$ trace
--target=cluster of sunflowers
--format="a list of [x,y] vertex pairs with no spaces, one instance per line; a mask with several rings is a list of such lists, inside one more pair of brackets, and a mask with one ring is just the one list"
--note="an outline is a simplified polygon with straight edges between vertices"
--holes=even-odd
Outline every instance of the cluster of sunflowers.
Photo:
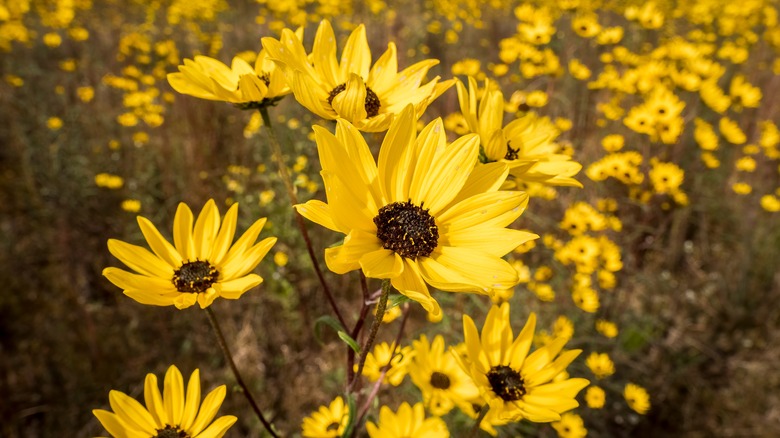
[[[436,60],[421,61],[399,72],[394,44],[373,64],[364,26],[358,26],[346,41],[340,60],[336,56],[336,37],[328,20],[320,23],[311,53],[303,49],[302,31],[282,30],[280,39],[266,38],[253,66],[236,57],[230,67],[204,55],[188,61],[167,78],[174,89],[184,94],[231,103],[238,108],[258,110],[271,135],[274,156],[294,207],[301,216],[344,236],[342,243],[325,249],[327,267],[338,275],[358,270],[364,278],[382,279],[380,296],[371,298],[363,280],[364,299],[358,322],[350,330],[323,279],[322,288],[339,320],[338,333],[350,346],[347,393],[303,422],[303,436],[351,436],[362,424],[383,379],[397,386],[407,372],[422,392],[422,403],[401,406],[396,413],[383,406],[377,422],[364,425],[371,437],[387,436],[397,429],[411,436],[450,436],[445,423],[439,418],[457,406],[485,430],[495,434],[494,427],[517,421],[560,422],[562,413],[579,405],[574,396],[589,383],[587,379],[569,377],[565,370],[581,350],[562,350],[571,335],[555,336],[531,353],[536,321],[533,312],[517,339],[513,335],[507,302],[491,308],[481,334],[468,314],[463,317],[465,343],[445,351],[444,338],[435,337],[432,344],[423,336],[410,347],[383,343],[370,352],[393,288],[401,294],[392,303],[418,302],[434,320],[443,312],[429,288],[494,296],[519,284],[518,270],[501,257],[539,236],[509,227],[525,210],[529,197],[521,188],[526,184],[581,186],[573,177],[582,168],[553,141],[558,132],[550,122],[530,114],[503,126],[504,99],[499,89],[486,87],[478,103],[476,81],[470,78],[468,90],[456,80],[422,82]],[[109,251],[137,273],[108,267],[103,274],[138,303],[184,309],[197,304],[208,311],[217,333],[221,332],[210,306],[216,298],[236,299],[263,281],[253,270],[277,241],[272,237],[256,242],[266,220],[257,220],[234,244],[238,203],[222,219],[213,200],[208,202],[196,220],[188,206],[180,203],[174,222],[172,246],[145,217],[137,220],[152,251],[117,240],[109,240]],[[207,421],[197,416],[197,389],[185,397],[182,384],[172,384],[163,413],[156,384],[146,385],[146,409],[112,392],[112,412],[98,410],[94,412],[112,435],[182,433],[192,436],[220,436],[236,419],[224,416],[203,431],[219,399],[209,400]],[[319,125],[313,126],[327,201],[298,202],[267,111],[291,91],[298,102],[325,120],[336,120],[335,133]],[[442,119],[437,119],[418,130],[418,120],[433,101],[456,83],[463,113],[471,132],[448,143]],[[361,132],[386,132],[376,160]],[[375,320],[364,341],[361,331],[367,308],[378,300]],[[246,395],[271,436],[277,434],[247,391]],[[361,388],[363,374],[376,382],[373,390]],[[175,368],[170,368],[170,380],[182,380]],[[248,169],[234,168],[232,174],[248,174]],[[404,321],[408,315],[409,304],[403,304]]]

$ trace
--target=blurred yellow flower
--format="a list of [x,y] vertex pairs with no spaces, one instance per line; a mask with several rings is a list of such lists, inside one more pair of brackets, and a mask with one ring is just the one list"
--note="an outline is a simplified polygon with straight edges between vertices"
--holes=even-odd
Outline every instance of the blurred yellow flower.
[[583,438],[587,436],[587,430],[584,425],[583,419],[579,415],[572,413],[565,413],[561,415],[561,420],[551,424],[560,438]]
[[595,386],[590,386],[587,390],[585,396],[585,401],[589,408],[594,409],[600,409],[604,407],[605,401],[605,391],[601,387]]
[[438,417],[445,415],[457,404],[461,404],[479,396],[479,391],[471,379],[459,366],[455,358],[450,351],[446,351],[444,339],[441,335],[437,335],[430,343],[426,336],[422,335],[418,340],[413,341],[414,356],[409,366],[409,374],[413,382],[421,390],[424,405],[431,414]]
[[141,202],[136,199],[127,199],[122,201],[121,206],[122,210],[132,213],[137,213],[141,208]]
[[776,212],[780,211],[780,198],[771,194],[761,196],[760,203],[761,207],[768,212]]
[[289,259],[286,253],[282,251],[277,251],[274,255],[273,259],[275,264],[280,267],[283,267],[287,265]]
[[380,408],[379,416],[377,424],[369,420],[366,424],[366,429],[370,438],[396,438],[415,437],[438,438],[449,438],[450,434],[444,421],[437,417],[433,417],[425,418],[425,409],[422,403],[418,403],[412,406],[405,402],[400,405],[396,414],[385,405]]
[[305,438],[337,438],[341,437],[345,430],[349,419],[349,410],[342,397],[337,397],[327,406],[320,406],[318,410],[302,420],[302,436]]
[[83,86],[77,88],[77,95],[82,102],[90,102],[94,97],[94,88],[90,86]]
[[387,50],[371,68],[371,54],[366,35],[366,27],[361,24],[352,32],[343,49],[340,62],[336,59],[336,38],[330,23],[323,19],[316,33],[312,52],[307,54],[299,36],[288,29],[283,30],[280,40],[268,37],[262,39],[264,47],[284,72],[288,82],[299,103],[322,118],[330,120],[344,118],[361,131],[378,132],[387,130],[395,116],[410,104],[414,105],[415,118],[419,118],[431,103],[454,84],[454,80],[439,82],[438,76],[426,84],[420,85],[430,68],[439,63],[436,59],[419,62],[400,72],[397,71],[396,45],[390,42]]
[[644,415],[651,407],[649,395],[645,389],[633,383],[627,383],[624,389],[624,397],[630,408],[640,414]]
[[260,276],[251,272],[260,262],[277,240],[274,236],[255,243],[267,219],[263,218],[256,221],[235,243],[231,245],[236,229],[238,204],[233,204],[221,222],[215,202],[209,199],[196,220],[186,204],[180,203],[174,219],[174,246],[168,242],[148,219],[138,216],[138,223],[153,253],[142,247],[114,239],[108,241],[109,251],[138,274],[112,267],[105,268],[102,273],[113,283],[124,290],[124,294],[143,304],[161,306],[175,305],[180,310],[198,303],[201,308],[206,308],[218,297],[229,299],[237,299],[248,290],[260,284],[263,280]]
[[612,322],[600,319],[596,321],[595,327],[597,331],[604,336],[608,338],[612,338],[617,337],[618,331],[617,325]]
[[56,33],[50,32],[52,33],[46,33],[43,37],[43,41],[46,46],[53,48],[57,47],[61,45],[62,39],[60,35]]
[[[377,381],[381,375],[382,369],[389,365],[385,375],[384,381],[389,383],[394,386],[399,386],[409,371],[409,367],[415,351],[410,346],[400,347],[393,344],[394,348],[389,344],[385,342],[375,345],[372,351],[367,354],[362,374],[372,381]],[[354,370],[358,371],[358,364],[354,364]]]
[[586,358],[586,364],[593,374],[599,379],[612,375],[615,371],[614,363],[607,353],[599,353],[593,352]]
[[481,337],[472,319],[467,315],[463,316],[464,333],[467,350],[465,357],[457,356],[464,370],[471,376],[494,415],[501,419],[516,421],[523,419],[533,422],[548,422],[561,420],[560,414],[578,406],[575,396],[589,383],[586,379],[574,378],[551,382],[580,354],[581,350],[572,350],[561,352],[566,342],[565,338],[557,338],[530,354],[536,321],[535,314],[531,313],[522,331],[515,340],[510,322],[510,308],[508,302],[498,306],[493,306],[489,312],[482,330]]
[[201,390],[199,370],[193,372],[185,389],[183,378],[177,367],[171,365],[165,374],[164,389],[162,395],[159,389],[157,377],[153,374],[147,374],[144,385],[145,407],[125,393],[115,390],[110,391],[109,398],[112,412],[96,408],[92,411],[109,434],[115,437],[140,437],[144,436],[163,437],[221,438],[236,421],[237,417],[228,415],[213,420],[226,395],[226,386],[222,385],[209,392],[201,403]]
[[47,119],[47,126],[50,130],[55,131],[61,129],[63,125],[63,122],[61,118],[57,117],[51,117]]

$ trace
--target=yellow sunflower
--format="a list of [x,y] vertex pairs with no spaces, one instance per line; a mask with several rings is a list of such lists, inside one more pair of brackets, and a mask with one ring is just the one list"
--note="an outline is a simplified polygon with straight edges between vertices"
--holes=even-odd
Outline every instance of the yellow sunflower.
[[326,249],[325,256],[329,269],[340,274],[361,268],[367,277],[391,280],[392,286],[408,297],[422,304],[428,312],[437,315],[440,311],[426,284],[445,291],[489,293],[494,289],[505,289],[518,283],[517,271],[501,257],[523,243],[539,236],[534,234],[505,228],[524,212],[529,197],[523,192],[497,190],[508,173],[505,165],[475,167],[478,151],[478,138],[474,135],[463,136],[448,146],[441,119],[434,120],[417,135],[414,109],[410,104],[395,119],[384,139],[377,164],[360,132],[343,119],[338,121],[335,136],[322,127],[314,127],[328,203],[312,200],[296,207],[303,216],[323,226],[346,235],[343,244]]
[[144,386],[145,407],[131,397],[120,391],[112,390],[109,394],[109,402],[113,412],[96,408],[92,411],[109,434],[117,438],[133,438],[142,437],[163,438],[167,437],[206,438],[221,438],[238,419],[234,416],[223,416],[212,422],[226,395],[226,386],[222,385],[211,391],[201,403],[201,391],[199,370],[195,370],[190,377],[185,394],[183,378],[179,370],[173,365],[166,371],[163,394],[159,390],[157,377],[153,374],[147,374]]
[[220,224],[219,212],[213,200],[208,200],[195,222],[190,207],[180,202],[174,218],[173,245],[168,242],[148,219],[138,216],[138,223],[153,253],[142,247],[114,239],[108,240],[108,248],[112,254],[137,273],[111,267],[104,269],[103,274],[113,283],[124,290],[124,294],[143,304],[162,306],[174,305],[181,310],[197,303],[205,309],[218,297],[229,299],[237,299],[246,291],[262,283],[262,277],[251,272],[259,263],[276,241],[274,236],[255,243],[266,219],[259,219],[231,246],[236,229],[238,205],[234,204],[228,211]]
[[421,390],[424,403],[432,415],[439,416],[445,415],[457,404],[461,404],[478,397],[479,391],[471,379],[459,366],[453,355],[445,351],[444,337],[437,335],[431,344],[423,334],[419,339],[413,342],[414,356],[408,369],[410,377],[416,386]]
[[324,19],[318,28],[311,53],[307,54],[299,37],[289,29],[283,30],[280,40],[268,37],[261,40],[271,59],[277,62],[285,73],[287,81],[299,103],[322,118],[330,120],[344,118],[360,130],[368,132],[379,132],[387,130],[395,115],[409,104],[413,104],[418,119],[433,101],[454,84],[454,80],[439,82],[438,76],[425,84],[421,84],[430,68],[439,63],[432,59],[419,62],[399,72],[395,43],[389,43],[387,51],[371,66],[372,58],[366,35],[365,26],[361,24],[352,32],[343,49],[340,62],[336,56],[336,38],[330,23]]
[[[243,109],[255,109],[268,105],[272,105],[291,91],[286,82],[283,72],[276,68],[276,64],[268,58],[267,51],[261,50],[254,63],[254,67],[240,57],[234,57],[230,67],[215,59],[205,56],[195,56],[193,60],[185,59],[184,64],[178,67],[179,73],[171,73],[167,75],[168,82],[177,92],[204,99],[229,102]],[[302,28],[297,32],[302,38]]]
[[553,141],[560,133],[553,123],[530,112],[504,126],[504,98],[502,92],[494,82],[486,81],[481,100],[477,101],[479,91],[475,78],[469,77],[469,90],[458,80],[457,89],[461,111],[468,124],[470,131],[479,135],[482,148],[481,162],[505,162],[510,168],[510,175],[519,181],[541,183],[549,185],[583,187],[574,177],[582,168],[581,164],[571,160],[571,156],[559,153],[560,146]]
[[396,414],[386,406],[382,406],[380,410],[378,425],[370,421],[365,425],[370,438],[400,438],[415,437],[438,438],[449,438],[450,434],[444,421],[437,417],[425,418],[425,410],[421,402],[411,407],[408,403],[404,402],[400,406]]
[[514,421],[525,419],[534,422],[544,422],[559,421],[561,413],[577,407],[578,403],[575,399],[578,392],[589,384],[588,380],[581,378],[569,378],[552,381],[580,354],[582,350],[561,351],[566,342],[566,338],[557,338],[528,355],[532,344],[536,320],[536,315],[532,313],[518,337],[514,338],[509,316],[509,303],[504,303],[500,306],[493,306],[489,312],[480,335],[472,319],[467,315],[463,316],[464,332],[467,351],[465,356],[454,355],[461,361],[461,365],[474,381],[484,399],[498,418]]
[[306,438],[337,438],[342,436],[349,420],[349,409],[342,397],[338,397],[328,406],[322,406],[308,417],[304,418],[302,425],[302,436]]

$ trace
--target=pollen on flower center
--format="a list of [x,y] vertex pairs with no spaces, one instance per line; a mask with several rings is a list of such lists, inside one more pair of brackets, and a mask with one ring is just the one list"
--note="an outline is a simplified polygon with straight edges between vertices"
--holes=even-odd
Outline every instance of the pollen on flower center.
[[190,438],[190,435],[186,432],[178,427],[169,425],[166,424],[165,428],[161,429],[156,429],[157,433],[158,434],[151,438]]
[[520,148],[514,148],[510,147],[511,141],[507,141],[507,152],[504,158],[506,160],[516,160],[518,157],[518,153],[519,155]]
[[520,373],[505,365],[499,365],[491,368],[487,375],[488,380],[494,393],[495,393],[501,398],[506,401],[513,401],[520,400],[526,394],[525,383]]
[[219,278],[219,271],[207,261],[201,261],[185,262],[180,268],[174,271],[173,283],[179,292],[186,292],[199,293],[204,292],[210,288]]
[[373,220],[377,228],[377,236],[383,243],[383,248],[391,250],[403,257],[412,259],[429,256],[437,246],[439,235],[437,226],[433,217],[429,214],[428,210],[414,204],[410,200],[405,202],[395,202],[379,209],[378,214]]
[[449,388],[451,384],[449,377],[445,374],[438,372],[433,372],[431,375],[430,383],[434,388],[441,389],[445,390]]
[[[366,85],[366,96],[364,104],[367,115],[367,119],[378,115],[381,103],[375,92]],[[327,101],[331,106],[333,100],[337,95],[346,90],[346,83],[343,83],[336,86],[329,94]]]

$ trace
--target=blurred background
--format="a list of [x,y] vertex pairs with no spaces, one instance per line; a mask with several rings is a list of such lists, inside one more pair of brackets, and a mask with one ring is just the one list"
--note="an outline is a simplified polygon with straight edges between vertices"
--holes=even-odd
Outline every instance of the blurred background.
[[[300,0],[242,2],[221,0],[0,0],[0,280],[0,435],[8,437],[93,436],[105,433],[90,410],[108,407],[108,392],[115,388],[140,399],[146,372],[161,374],[173,363],[186,375],[200,367],[204,391],[227,382],[230,392],[220,412],[240,417],[227,436],[262,436],[261,429],[233,382],[202,310],[146,307],[126,297],[100,274],[106,266],[122,266],[106,251],[108,237],[144,245],[135,215],[147,216],[169,239],[176,204],[186,201],[196,212],[211,197],[222,210],[239,201],[239,231],[261,216],[270,218],[262,236],[279,236],[279,241],[257,270],[266,282],[234,303],[219,299],[214,305],[239,365],[264,408],[281,431],[299,431],[301,419],[343,391],[345,347],[331,331],[315,335],[315,319],[330,312],[320,291],[273,163],[259,114],[175,93],[164,78],[186,59],[202,53],[228,63],[236,55],[252,61],[261,48],[260,38],[303,25],[308,49],[319,20],[330,19],[341,41],[360,23],[366,23],[374,60],[394,40],[402,68],[422,59],[440,59],[432,75],[496,80],[506,99],[506,122],[529,112],[546,117],[561,131],[555,142],[584,167],[577,177],[584,189],[527,185],[532,201],[517,225],[543,237],[510,255],[524,282],[507,296],[519,325],[535,310],[549,335],[558,316],[565,315],[575,328],[569,347],[585,350],[568,372],[591,379],[608,392],[603,409],[578,408],[590,436],[780,436],[780,264],[780,59],[779,5],[775,0],[617,1],[568,0],[525,2],[457,0],[400,1]],[[334,125],[312,116],[289,96],[270,112],[282,137],[300,199],[324,199],[311,124]],[[437,292],[446,317],[432,324],[415,304],[405,337],[407,343],[421,334],[442,334],[452,343],[462,340],[460,318],[467,311],[480,325],[490,305],[489,298]],[[453,88],[434,103],[423,119],[443,116],[453,139],[467,131]],[[325,275],[351,322],[362,300],[357,275]],[[653,408],[642,416],[628,408],[621,392],[629,381],[647,388]],[[608,353],[616,365],[614,375],[597,380],[584,362],[591,352]],[[521,425],[502,427],[498,436],[557,436],[553,427]],[[409,379],[400,389],[383,390],[379,399],[395,409],[399,401],[420,398]],[[308,224],[319,254],[339,237]],[[598,319],[616,323],[618,334],[610,338],[595,329]],[[381,340],[394,339],[396,328],[380,331]],[[382,135],[366,137],[378,145]]]

